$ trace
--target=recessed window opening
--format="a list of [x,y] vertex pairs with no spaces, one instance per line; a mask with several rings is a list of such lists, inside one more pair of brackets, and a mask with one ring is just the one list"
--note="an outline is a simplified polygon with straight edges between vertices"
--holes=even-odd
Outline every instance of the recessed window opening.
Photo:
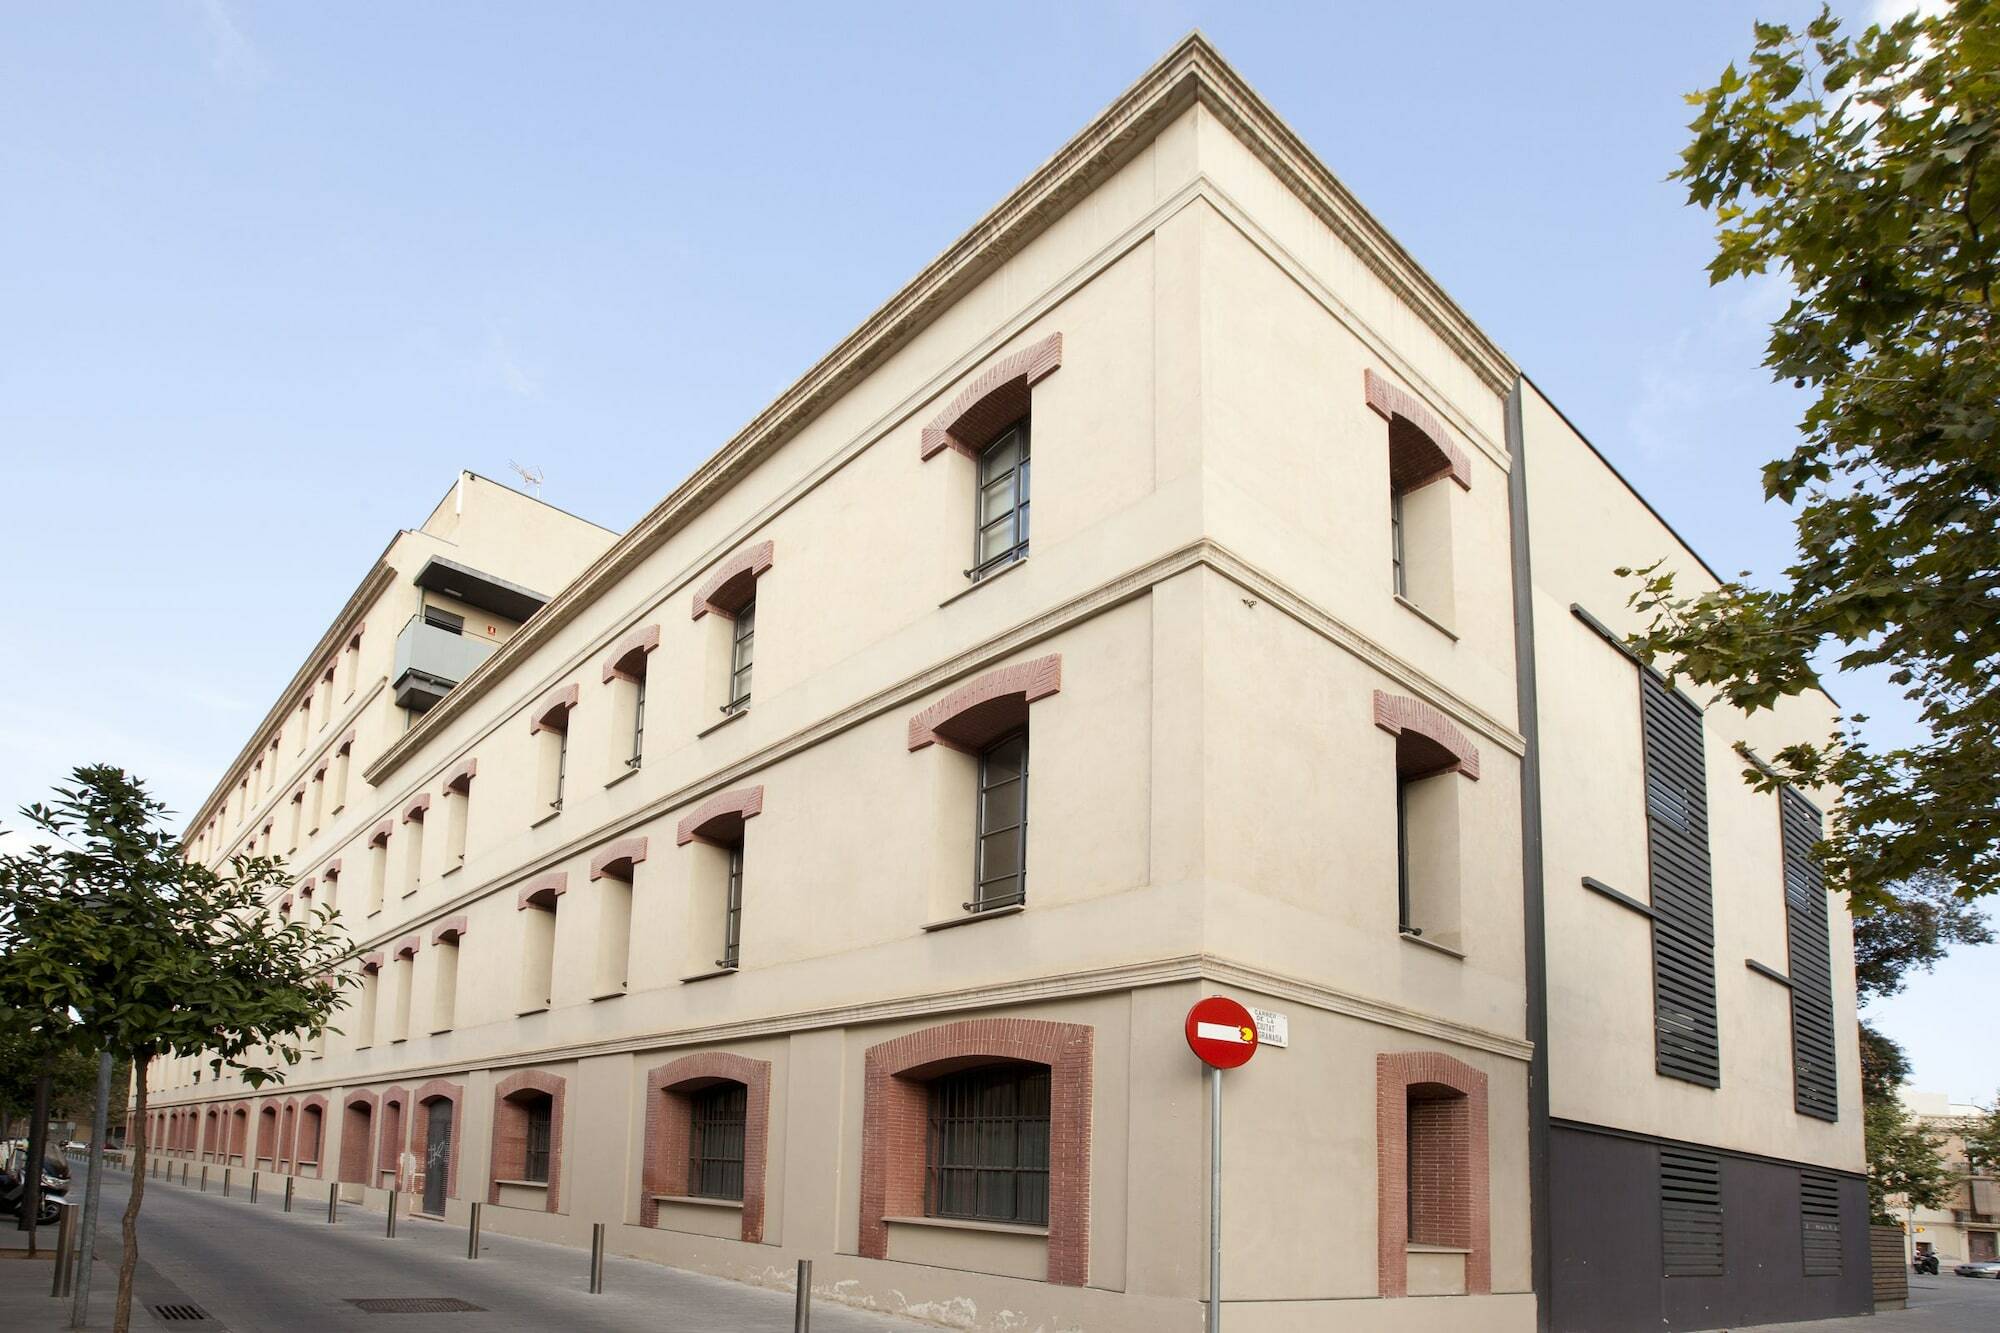
[[998,1063],[944,1075],[930,1082],[925,1211],[927,1216],[1046,1227],[1049,1213],[1050,1070],[1042,1065]]
[[462,634],[464,621],[463,616],[432,606],[424,606],[422,614],[426,625],[454,634]]
[[522,1171],[524,1181],[547,1184],[550,1175],[552,1116],[552,1099],[545,1093],[530,1093],[521,1097],[525,1128]]
[[738,967],[740,960],[740,939],[742,906],[743,844],[739,841],[727,847],[728,862],[725,906],[723,954],[716,962],[719,968],[732,969]]
[[736,614],[732,630],[729,700],[721,707],[724,714],[733,714],[749,706],[751,698],[751,681],[754,656],[756,602],[753,596]]
[[625,763],[627,767],[638,768],[642,762],[645,720],[647,677],[643,673],[635,680],[634,691],[633,726],[631,752]]
[[1019,904],[1025,900],[1025,861],[1027,826],[1028,736],[1024,728],[1007,735],[980,751],[978,786],[978,838],[973,899],[963,907],[974,912]]
[[1030,422],[1026,416],[1000,434],[979,453],[976,499],[974,564],[966,574],[975,582],[1027,556],[1030,533]]
[[743,1200],[745,1135],[747,1122],[747,1087],[741,1083],[723,1082],[696,1092],[690,1098],[690,1125],[688,1190],[692,1196],[737,1201]]

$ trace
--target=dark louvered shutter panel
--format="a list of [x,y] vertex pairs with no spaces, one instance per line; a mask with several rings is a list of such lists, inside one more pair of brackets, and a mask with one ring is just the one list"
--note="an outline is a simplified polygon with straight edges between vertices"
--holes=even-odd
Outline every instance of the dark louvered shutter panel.
[[1653,936],[1657,1073],[1712,1087],[1720,1086],[1720,1071],[1713,944],[1712,888],[1705,787],[1702,717],[1693,705],[1650,672],[1641,673],[1651,904],[1656,915]]
[[1822,819],[1814,805],[1789,787],[1780,790],[1789,969],[1791,988],[1795,1096],[1796,1112],[1831,1122],[1838,1118],[1838,1107],[1828,913],[1823,870],[1813,851],[1822,836]]
[[1719,1158],[1712,1154],[1664,1148],[1660,1149],[1660,1189],[1664,1276],[1669,1277],[1720,1276],[1725,1273],[1723,1219]]
[[1837,1178],[1829,1173],[1805,1170],[1800,1175],[1800,1203],[1805,1276],[1840,1276],[1843,1270],[1839,1207],[1839,1187]]

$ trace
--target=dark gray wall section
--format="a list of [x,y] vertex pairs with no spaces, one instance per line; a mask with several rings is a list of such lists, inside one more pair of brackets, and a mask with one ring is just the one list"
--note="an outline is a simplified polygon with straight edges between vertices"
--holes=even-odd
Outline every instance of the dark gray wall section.
[[1719,1277],[1665,1279],[1662,1275],[1658,1143],[1557,1124],[1550,1138],[1551,1327],[1559,1333],[1612,1333],[1711,1329],[1868,1313],[1872,1310],[1865,1183],[1858,1177],[1840,1176],[1843,1272],[1838,1276],[1805,1277],[1798,1166],[1722,1153],[1725,1274]]

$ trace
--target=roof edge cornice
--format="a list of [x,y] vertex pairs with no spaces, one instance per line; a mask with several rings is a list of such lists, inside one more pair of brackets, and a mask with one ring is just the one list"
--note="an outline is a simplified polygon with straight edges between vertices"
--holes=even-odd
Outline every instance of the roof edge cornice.
[[1512,364],[1197,31],[1189,34],[1102,113],[692,473],[389,747],[362,776],[378,785],[523,660],[691,521],[740,476],[805,427],[819,412],[929,324],[970,286],[1026,245],[1144,147],[1180,113],[1198,102],[1208,108],[1439,334],[1499,394],[1505,394],[1517,374]]

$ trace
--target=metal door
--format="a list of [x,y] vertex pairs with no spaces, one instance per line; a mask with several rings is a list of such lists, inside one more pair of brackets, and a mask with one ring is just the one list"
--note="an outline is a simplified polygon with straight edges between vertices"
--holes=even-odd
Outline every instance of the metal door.
[[425,1156],[424,1212],[440,1216],[444,1214],[451,1151],[454,1105],[451,1101],[442,1099],[430,1103]]

